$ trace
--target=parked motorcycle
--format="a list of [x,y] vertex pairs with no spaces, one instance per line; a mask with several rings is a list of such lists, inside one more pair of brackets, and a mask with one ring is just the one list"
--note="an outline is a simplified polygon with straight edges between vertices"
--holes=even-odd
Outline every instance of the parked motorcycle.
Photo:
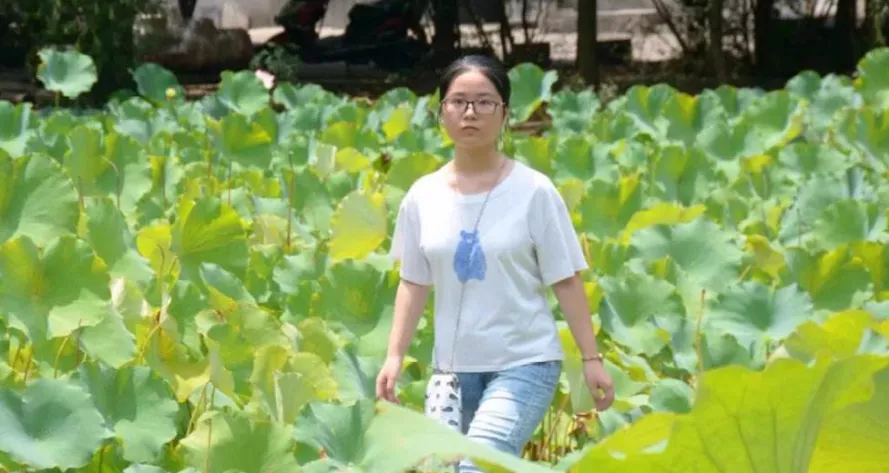
[[[286,4],[275,18],[276,23],[284,28],[283,32],[269,39],[268,43],[295,47],[295,52],[305,63],[345,62],[351,64],[373,64],[385,70],[409,69],[415,66],[428,54],[430,47],[419,21],[429,1],[407,0],[378,0],[368,3],[355,4],[348,12],[348,23],[342,35],[319,38],[317,27],[326,14],[329,0],[292,0]],[[412,30],[418,37],[408,36]]]

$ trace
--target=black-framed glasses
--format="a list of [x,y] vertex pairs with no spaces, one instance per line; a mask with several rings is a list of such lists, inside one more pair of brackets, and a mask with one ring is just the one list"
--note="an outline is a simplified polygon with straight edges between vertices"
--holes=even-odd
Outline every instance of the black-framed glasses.
[[445,111],[449,113],[465,113],[471,104],[475,113],[486,115],[494,113],[502,103],[496,100],[488,99],[469,100],[461,98],[448,98],[442,101],[442,105]]

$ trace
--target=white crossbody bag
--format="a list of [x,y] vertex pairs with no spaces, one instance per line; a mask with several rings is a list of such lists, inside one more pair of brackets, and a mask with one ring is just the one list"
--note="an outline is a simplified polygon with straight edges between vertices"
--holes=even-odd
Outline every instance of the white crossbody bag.
[[[459,432],[463,431],[462,400],[462,391],[458,376],[453,368],[456,355],[456,349],[459,332],[459,326],[466,284],[464,281],[461,287],[461,292],[453,339],[450,364],[450,369],[442,369],[436,356],[436,365],[427,385],[424,405],[425,415],[438,421]],[[473,228],[473,232],[478,232],[478,226],[490,196],[499,183],[504,168],[508,161],[505,160],[499,171],[497,180],[485,197]],[[468,252],[467,257],[471,259],[475,256],[475,252]],[[471,268],[471,262],[464,262],[468,264]]]

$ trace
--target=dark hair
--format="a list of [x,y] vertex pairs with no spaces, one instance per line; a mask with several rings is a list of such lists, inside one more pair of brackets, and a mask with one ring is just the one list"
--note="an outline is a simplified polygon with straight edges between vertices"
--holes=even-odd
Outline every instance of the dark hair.
[[504,103],[508,105],[510,100],[511,86],[507,70],[503,64],[496,58],[485,55],[468,55],[460,58],[451,63],[444,72],[441,78],[439,88],[439,96],[442,98],[446,95],[453,81],[460,75],[465,72],[472,70],[478,70],[490,80],[502,98]]

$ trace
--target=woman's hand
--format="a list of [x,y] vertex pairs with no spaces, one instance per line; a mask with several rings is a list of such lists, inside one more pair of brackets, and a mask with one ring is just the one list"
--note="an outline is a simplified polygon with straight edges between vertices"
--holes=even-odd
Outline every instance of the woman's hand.
[[598,411],[603,411],[609,408],[614,400],[613,380],[608,372],[605,368],[602,360],[598,359],[583,361],[583,369],[585,380],[595,402]]
[[395,395],[395,386],[401,370],[403,362],[403,357],[393,355],[387,357],[378,375],[376,382],[376,397],[395,403],[400,403]]
[[[577,274],[554,284],[553,289],[563,310],[565,319],[576,341],[581,354],[599,353],[593,328],[583,281]],[[607,410],[614,401],[613,380],[605,368],[603,360],[598,356],[583,361],[583,369],[585,380],[599,411]]]

